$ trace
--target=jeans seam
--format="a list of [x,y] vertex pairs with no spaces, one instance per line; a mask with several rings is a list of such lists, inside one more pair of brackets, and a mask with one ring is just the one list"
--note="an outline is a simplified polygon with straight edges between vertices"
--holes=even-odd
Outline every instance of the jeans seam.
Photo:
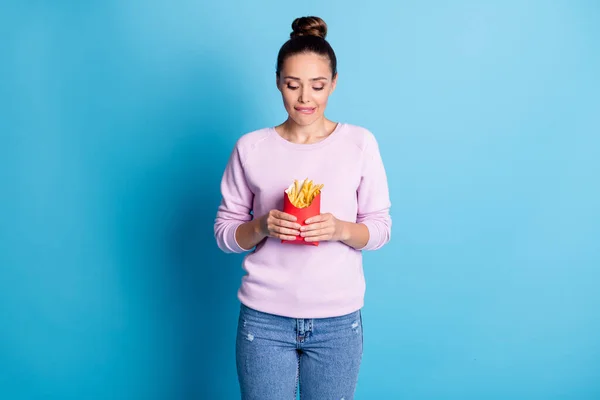
[[[359,316],[361,327],[361,347],[365,348],[364,347],[364,329],[363,325],[362,310],[359,310]],[[362,354],[362,351],[361,352]]]
[[[295,400],[298,394],[299,375],[300,365],[300,356],[301,356],[298,352],[296,353],[297,359],[296,379],[296,381],[294,391],[294,398]],[[300,399],[302,395],[301,393],[301,389],[299,390],[300,394]]]

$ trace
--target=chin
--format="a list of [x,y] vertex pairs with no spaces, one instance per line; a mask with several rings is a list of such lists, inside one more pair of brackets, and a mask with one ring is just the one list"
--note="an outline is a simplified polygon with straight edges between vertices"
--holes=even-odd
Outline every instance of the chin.
[[310,125],[321,118],[323,116],[319,115],[308,115],[310,116],[299,114],[301,115],[293,114],[289,116],[291,117],[291,119],[298,125],[302,126],[306,126]]

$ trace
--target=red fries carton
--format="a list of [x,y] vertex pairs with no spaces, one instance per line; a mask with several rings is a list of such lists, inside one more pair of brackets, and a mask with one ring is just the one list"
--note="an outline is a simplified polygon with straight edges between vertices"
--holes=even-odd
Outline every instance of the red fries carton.
[[[293,215],[297,218],[296,222],[303,226],[307,225],[303,222],[308,218],[320,215],[320,208],[321,190],[324,185],[314,185],[312,181],[306,179],[301,183],[296,180],[284,193],[284,201],[283,212]],[[282,243],[302,244],[318,246],[320,242],[306,242],[302,236],[297,236],[294,241],[282,240]]]

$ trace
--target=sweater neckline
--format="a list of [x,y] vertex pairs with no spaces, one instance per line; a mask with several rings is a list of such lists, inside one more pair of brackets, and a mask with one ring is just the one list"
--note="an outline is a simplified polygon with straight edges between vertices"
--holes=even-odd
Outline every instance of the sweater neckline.
[[274,136],[276,141],[287,147],[291,149],[300,150],[309,150],[325,146],[335,140],[336,137],[339,136],[339,132],[341,131],[344,124],[339,121],[336,126],[332,132],[328,136],[321,140],[317,142],[305,144],[291,142],[285,139],[276,131],[275,127],[269,127],[270,131]]

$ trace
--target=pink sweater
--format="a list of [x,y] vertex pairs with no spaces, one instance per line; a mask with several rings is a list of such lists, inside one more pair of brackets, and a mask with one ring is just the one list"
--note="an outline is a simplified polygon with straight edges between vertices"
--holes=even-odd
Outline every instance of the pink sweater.
[[319,142],[310,144],[295,144],[284,139],[272,128],[266,128],[243,135],[236,144],[223,175],[221,186],[222,200],[215,219],[214,232],[218,247],[231,254],[244,252],[235,239],[235,233],[238,226],[256,216],[261,216],[273,209],[283,210],[283,191],[296,179],[308,178],[324,185],[321,194],[321,213],[331,213],[340,220],[362,223],[368,227],[369,239],[365,247],[357,250],[339,242],[321,242],[318,246],[286,244],[275,238],[267,238],[246,255],[242,264],[246,272],[238,292],[238,299],[248,307],[264,312],[295,318],[320,318],[344,315],[360,309],[364,305],[365,282],[362,263],[362,250],[376,250],[389,241],[391,232],[390,203],[386,173],[375,137],[366,128],[340,123],[331,135]]

